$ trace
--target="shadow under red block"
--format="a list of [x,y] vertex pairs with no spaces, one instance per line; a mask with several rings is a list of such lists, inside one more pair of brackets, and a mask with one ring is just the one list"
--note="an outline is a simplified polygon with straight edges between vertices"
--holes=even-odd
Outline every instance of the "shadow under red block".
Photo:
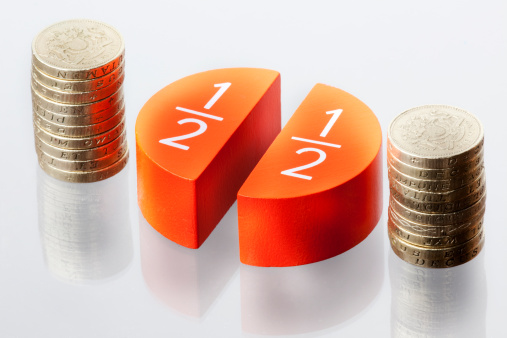
[[385,222],[381,219],[378,225],[364,241],[352,249],[338,256],[316,263],[292,267],[258,267],[241,264],[240,269],[241,291],[241,314],[243,331],[256,334],[279,335],[310,333],[332,328],[357,316],[367,308],[379,293],[384,280],[384,251],[383,238]]
[[205,243],[197,250],[190,249],[179,245],[169,240],[153,229],[139,211],[139,222],[141,261],[142,273],[147,286],[155,296],[172,309],[181,314],[196,318],[202,318],[207,312],[231,279],[238,267],[239,263],[237,232],[237,209],[235,203],[226,214],[213,233]]

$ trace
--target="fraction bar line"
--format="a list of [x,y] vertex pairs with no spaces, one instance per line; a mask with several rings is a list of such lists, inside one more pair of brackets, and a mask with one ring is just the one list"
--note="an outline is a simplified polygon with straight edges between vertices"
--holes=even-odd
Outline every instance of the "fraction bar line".
[[314,140],[297,137],[293,136],[292,139],[295,140],[311,143],[328,146],[336,148],[341,148],[341,145],[330,143]]
[[197,111],[192,110],[180,107],[176,107],[176,111],[177,110],[200,116],[205,117],[216,120],[221,121],[224,119],[221,117],[215,116],[210,114],[204,113]]

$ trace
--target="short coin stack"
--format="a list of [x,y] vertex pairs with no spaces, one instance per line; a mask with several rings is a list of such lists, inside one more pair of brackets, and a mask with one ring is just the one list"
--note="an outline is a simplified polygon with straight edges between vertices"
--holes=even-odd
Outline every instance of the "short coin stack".
[[32,75],[31,80],[35,141],[39,164],[46,173],[58,179],[73,182],[94,182],[113,176],[125,167],[128,160],[128,149],[125,130],[125,110],[123,94],[124,64],[124,43],[122,37],[113,27],[97,21],[80,19],[61,22],[48,27],[38,34],[32,43]]
[[392,121],[388,131],[388,147],[387,151],[390,192],[388,231],[392,249],[401,259],[416,265],[434,268],[445,268],[465,263],[477,255],[484,245],[483,218],[485,210],[486,190],[484,166],[484,134],[482,125],[478,119],[466,111],[453,107],[441,105],[428,105],[409,110],[401,114]]

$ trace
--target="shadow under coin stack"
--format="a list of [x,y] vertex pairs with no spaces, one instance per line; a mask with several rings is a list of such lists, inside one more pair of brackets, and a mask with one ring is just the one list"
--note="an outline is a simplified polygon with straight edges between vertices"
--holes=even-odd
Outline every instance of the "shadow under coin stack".
[[476,117],[465,111],[454,107],[439,105],[428,105],[409,110],[401,114],[392,121],[388,131],[388,145],[387,149],[390,196],[388,224],[388,232],[393,251],[402,259],[415,265],[433,268],[445,268],[462,264],[474,258],[484,246],[483,219],[485,210],[486,190],[484,163],[484,134],[482,125]]
[[128,148],[125,129],[125,110],[123,94],[124,64],[124,43],[120,34],[112,27],[100,22],[89,20],[71,20],[55,24],[41,31],[34,40],[32,46],[32,76],[31,80],[35,141],[39,164],[46,173],[58,179],[73,182],[94,182],[113,176],[126,166],[128,159]]

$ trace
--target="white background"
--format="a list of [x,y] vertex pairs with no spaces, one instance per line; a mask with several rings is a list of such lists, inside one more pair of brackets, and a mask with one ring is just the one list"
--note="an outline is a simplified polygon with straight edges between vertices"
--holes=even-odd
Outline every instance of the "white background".
[[[506,337],[506,273],[507,209],[505,101],[507,96],[507,2],[503,1],[408,1],[404,0],[368,1],[135,1],[46,1],[2,2],[0,21],[0,99],[3,114],[0,130],[2,162],[0,180],[0,337],[249,337],[259,333],[333,337],[399,337],[445,335],[449,337]],[[379,118],[385,136],[388,123],[400,112],[422,104],[450,104],[473,112],[484,123],[486,143],[485,161],[488,185],[488,196],[485,226],[486,247],[477,259],[461,267],[444,270],[416,269],[392,255],[386,235],[387,177],[384,171],[384,216],[371,236],[354,249],[329,261],[293,269],[255,269],[239,264],[235,231],[237,212],[235,204],[205,245],[197,251],[182,250],[160,237],[145,224],[137,208],[134,125],[139,108],[158,90],[181,77],[210,69],[242,66],[279,70],[282,80],[282,123],[286,122],[312,87],[319,82],[346,90],[365,102]],[[61,185],[39,170],[33,143],[30,89],[31,39],[49,24],[73,18],[91,18],[111,24],[121,32],[126,42],[126,78],[127,130],[131,153],[128,169],[107,182],[91,185]]]

